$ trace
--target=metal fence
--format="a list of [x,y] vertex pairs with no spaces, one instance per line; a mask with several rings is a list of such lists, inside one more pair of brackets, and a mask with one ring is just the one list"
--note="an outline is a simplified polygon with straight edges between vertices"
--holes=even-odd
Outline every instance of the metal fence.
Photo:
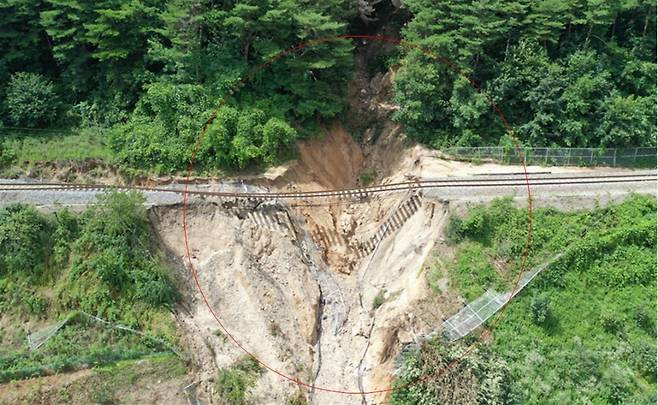
[[520,164],[523,157],[527,165],[560,166],[600,166],[656,168],[657,147],[617,148],[544,148],[540,147],[519,149],[506,147],[454,147],[441,151],[450,157],[458,160],[477,161],[492,161],[509,164]]

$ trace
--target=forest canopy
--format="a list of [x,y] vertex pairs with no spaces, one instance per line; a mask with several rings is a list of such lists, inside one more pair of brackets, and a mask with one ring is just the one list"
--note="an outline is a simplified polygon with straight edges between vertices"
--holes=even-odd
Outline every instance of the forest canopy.
[[[290,155],[295,139],[317,132],[318,125],[341,117],[346,111],[347,83],[354,75],[354,48],[365,44],[345,39],[304,47],[261,69],[256,69],[287,48],[310,40],[352,34],[391,32],[453,62],[501,108],[518,137],[531,146],[579,146],[602,147],[655,145],[656,32],[655,3],[645,0],[541,0],[437,2],[429,0],[406,0],[402,2],[266,0],[99,0],[6,0],[0,4],[0,114],[3,126],[35,128],[74,127],[109,127],[108,140],[120,164],[168,172],[185,169],[204,124],[225,99],[196,159],[202,169],[242,168],[276,163]],[[509,135],[487,101],[463,77],[419,51],[403,49],[376,54],[369,63],[396,70],[393,100],[401,108],[391,117],[403,124],[408,137],[434,147],[492,145],[507,141]],[[368,19],[363,16],[363,4],[370,3]]]

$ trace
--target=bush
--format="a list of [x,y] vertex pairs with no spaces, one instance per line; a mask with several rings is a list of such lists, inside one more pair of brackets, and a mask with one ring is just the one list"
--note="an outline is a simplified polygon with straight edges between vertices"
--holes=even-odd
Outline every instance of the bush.
[[464,238],[463,227],[463,219],[456,215],[452,214],[449,218],[447,227],[446,228],[446,238],[448,243],[453,244],[460,242]]
[[601,315],[600,321],[603,328],[606,332],[613,334],[618,334],[623,332],[624,323],[622,319],[620,319],[620,315],[610,312],[606,312]]
[[404,355],[402,366],[392,386],[397,389],[392,393],[390,403],[394,405],[422,404],[433,405],[454,403],[457,397],[459,403],[506,404],[516,403],[519,395],[515,388],[507,363],[483,345],[471,352],[457,363],[452,362],[462,355],[468,346],[463,343],[447,343],[435,338],[434,340],[422,343],[418,350],[411,351]]
[[542,295],[534,297],[530,305],[532,313],[532,318],[534,323],[538,325],[545,325],[551,320],[552,316],[552,312],[550,304],[550,300],[547,296]]
[[385,289],[381,289],[375,297],[373,301],[372,308],[374,310],[378,309],[382,305],[384,304],[386,291]]
[[375,169],[371,168],[363,171],[359,174],[359,179],[362,185],[367,187],[368,186],[375,180],[377,173]]
[[16,159],[16,152],[10,147],[4,143],[0,142],[0,168],[2,168],[11,165]]
[[49,234],[52,228],[45,216],[37,211],[34,207],[17,204],[0,210],[0,277],[12,274],[34,278],[40,276],[47,267],[47,258],[50,247]]
[[644,308],[639,307],[634,310],[633,314],[633,318],[637,326],[642,330],[651,335],[655,335],[656,331],[656,327],[654,321],[655,318],[651,316],[646,312]]
[[[116,295],[126,298],[135,298],[153,306],[167,305],[176,299],[176,293],[172,282],[162,269],[157,259],[151,254],[149,227],[146,211],[143,205],[144,197],[138,192],[123,193],[113,192],[104,195],[99,198],[100,203],[88,209],[84,215],[79,237],[74,246],[75,257],[72,276],[79,277],[85,274],[96,275],[107,289],[98,286],[94,291],[95,300],[88,300],[86,296],[84,301],[90,303],[93,309],[99,310]],[[89,275],[90,282],[95,278]],[[87,295],[91,290],[81,293]]]
[[247,391],[254,386],[259,376],[262,372],[261,365],[252,357],[244,357],[229,368],[220,370],[216,385],[216,390],[222,403],[233,405],[241,405],[247,403]]
[[53,123],[55,120],[58,107],[57,95],[55,93],[53,84],[41,75],[32,73],[19,72],[14,74],[9,81],[5,103],[11,123],[17,126],[31,127],[43,127]]

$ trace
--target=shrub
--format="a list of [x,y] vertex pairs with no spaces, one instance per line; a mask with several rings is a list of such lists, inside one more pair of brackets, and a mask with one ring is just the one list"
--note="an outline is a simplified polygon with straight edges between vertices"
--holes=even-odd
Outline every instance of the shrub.
[[479,237],[483,236],[484,230],[485,232],[486,219],[484,210],[477,209],[474,211],[462,221],[461,229],[464,234],[476,239]]
[[454,360],[462,355],[467,346],[462,343],[449,344],[438,339],[427,342],[423,342],[418,350],[411,351],[404,355],[402,366],[392,386],[397,389],[392,393],[390,403],[394,405],[421,404],[436,405],[454,402],[457,397],[460,403],[480,403],[484,404],[515,403],[518,396],[507,363],[497,356],[484,345],[471,352],[459,362],[453,364]]
[[550,304],[550,300],[547,296],[541,295],[540,296],[534,297],[530,304],[532,315],[533,322],[538,325],[545,325],[551,320],[552,316],[552,312]]
[[259,376],[262,372],[260,364],[252,357],[245,357],[235,363],[231,368],[220,370],[216,385],[216,390],[222,403],[233,405],[241,405],[247,403],[247,391],[254,386]]
[[359,174],[359,179],[361,183],[363,186],[367,186],[371,184],[375,179],[377,174],[376,170],[372,168],[370,168],[363,171]]
[[33,207],[19,204],[10,206],[0,211],[0,277],[9,274],[20,274],[24,276],[33,277],[41,275],[45,268],[50,245],[48,237],[51,227],[46,218]]
[[618,317],[619,315],[610,312],[606,312],[601,315],[600,321],[603,328],[606,332],[613,334],[617,334],[623,331],[624,321]]
[[642,307],[637,307],[633,313],[633,317],[635,322],[638,327],[649,334],[655,335],[656,329],[653,317],[648,314]]
[[0,168],[8,166],[12,164],[16,159],[16,152],[10,147],[5,143],[0,142]]
[[53,84],[41,75],[32,73],[19,72],[14,74],[9,81],[5,103],[8,111],[11,123],[17,126],[32,127],[41,127],[46,126],[54,122],[58,106],[57,97],[55,93]]
[[375,297],[373,301],[372,308],[374,310],[378,309],[380,307],[384,304],[386,291],[385,289],[381,289],[383,290],[379,290],[378,294]]
[[[99,203],[86,211],[81,222],[80,236],[75,243],[73,250],[75,254],[71,278],[89,280],[77,294],[81,295],[80,302],[88,303],[87,311],[98,311],[104,308],[116,307],[113,303],[116,296],[128,299],[134,298],[152,306],[165,305],[174,301],[177,297],[173,283],[163,270],[158,260],[151,252],[149,227],[146,211],[143,205],[144,197],[137,192],[125,193],[112,192],[99,197]],[[98,279],[102,285],[96,285]]]
[[303,393],[299,392],[296,393],[296,394],[290,397],[286,400],[286,405],[307,405],[308,403]]
[[464,238],[463,227],[463,220],[459,216],[452,214],[448,220],[448,224],[446,228],[446,238],[448,243],[453,244],[460,242]]

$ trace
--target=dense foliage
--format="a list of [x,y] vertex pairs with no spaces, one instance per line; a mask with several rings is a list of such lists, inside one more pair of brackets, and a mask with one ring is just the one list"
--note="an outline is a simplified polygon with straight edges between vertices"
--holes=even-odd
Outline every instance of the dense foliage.
[[11,77],[7,87],[6,106],[10,122],[16,126],[27,127],[37,127],[50,124],[55,121],[58,104],[55,93],[53,84],[49,82],[39,74],[29,73],[17,73]]
[[408,134],[419,141],[438,147],[449,145],[475,146],[505,142],[506,129],[486,98],[463,77],[450,68],[449,63],[455,64],[467,76],[473,79],[502,111],[521,141],[534,146],[632,146],[655,145],[656,31],[656,2],[642,0],[611,2],[595,0],[540,0],[440,2],[429,0],[405,0],[406,5],[415,16],[403,30],[403,38],[423,47],[438,57],[448,59],[450,63],[438,62],[419,50],[409,50],[402,58],[395,85],[395,98],[401,107],[395,117],[406,126]]
[[[0,211],[0,308],[5,311],[47,316],[74,309],[79,309],[112,320],[119,320],[130,325],[141,326],[149,322],[149,309],[165,308],[176,300],[177,294],[171,279],[166,272],[161,259],[156,256],[150,242],[150,230],[141,194],[110,193],[100,197],[99,203],[78,215],[64,209],[48,216],[27,205],[12,205]],[[43,293],[42,289],[51,289],[54,283],[57,296]]]
[[[164,264],[151,244],[150,229],[141,194],[110,193],[99,197],[99,203],[78,214],[63,208],[52,214],[44,214],[27,205],[11,205],[0,210],[0,321],[4,325],[25,325],[17,328],[3,328],[0,332],[0,382],[83,368],[170,351],[176,344],[176,330],[169,308],[177,298],[177,292]],[[26,326],[42,333],[63,318],[67,320],[62,328],[35,352],[26,348]],[[135,333],[97,321],[95,315],[110,323],[125,325],[143,332]]]
[[507,363],[485,346],[471,352],[466,356],[462,356],[467,346],[461,343],[449,344],[437,338],[421,343],[422,344],[404,356],[403,362],[394,386],[395,390],[391,396],[391,404],[397,405],[418,404],[436,405],[457,403],[472,404],[476,403],[487,404],[500,404],[515,403],[518,399]]
[[[346,83],[353,75],[353,41],[344,40],[321,41],[342,34],[384,33],[401,37],[445,59],[482,85],[483,90],[502,110],[522,142],[536,146],[646,146],[655,144],[656,31],[655,4],[647,0],[602,1],[582,0],[447,1],[419,0],[392,1],[216,0],[104,0],[93,2],[78,0],[5,0],[0,5],[0,111],[4,125],[23,127],[112,127],[108,142],[121,166],[167,172],[186,169],[205,123],[217,113],[209,135],[201,140],[195,157],[200,171],[242,168],[272,164],[288,157],[295,139],[317,132],[318,125],[345,112]],[[468,81],[443,64],[414,47],[392,51],[369,49],[361,75],[391,67],[395,71],[394,100],[400,107],[393,117],[404,124],[409,137],[436,147],[455,145],[509,144],[509,136],[492,106]],[[279,53],[298,44],[305,44],[284,57]],[[11,154],[3,153],[0,162],[13,159]]]
[[[588,211],[565,213],[550,209],[535,209],[533,215],[533,233],[529,266],[552,263],[531,282],[507,309],[501,322],[497,324],[490,350],[507,363],[524,401],[528,403],[654,403],[656,388],[656,199],[651,197],[633,196],[622,203]],[[449,240],[457,243],[455,261],[437,266],[433,271],[448,277],[452,287],[471,300],[490,288],[500,291],[511,290],[516,281],[527,236],[527,210],[512,207],[511,200],[498,200],[490,206],[474,208],[464,219],[452,219],[449,228]],[[442,276],[434,274],[429,280]]]
[[[290,0],[251,0],[224,2],[209,0],[130,1],[106,0],[94,2],[59,0],[8,0],[0,5],[0,94],[4,109],[10,112],[6,125],[46,127],[52,122],[52,103],[60,101],[69,112],[59,117],[59,125],[114,125],[113,145],[123,163],[166,171],[185,169],[203,124],[225,96],[231,111],[218,117],[215,126],[227,124],[221,120],[227,115],[241,122],[237,129],[227,130],[207,141],[198,160],[211,167],[239,167],[275,162],[303,129],[314,125],[318,119],[334,118],[343,108],[344,85],[351,73],[351,43],[346,40],[310,46],[252,74],[248,82],[242,83],[253,67],[266,63],[289,47],[309,40],[341,34],[356,11],[354,2],[340,0],[318,3]],[[24,90],[18,99],[15,90],[18,82]],[[44,94],[58,94],[43,102]],[[19,110],[19,105],[32,105],[31,109]]]

